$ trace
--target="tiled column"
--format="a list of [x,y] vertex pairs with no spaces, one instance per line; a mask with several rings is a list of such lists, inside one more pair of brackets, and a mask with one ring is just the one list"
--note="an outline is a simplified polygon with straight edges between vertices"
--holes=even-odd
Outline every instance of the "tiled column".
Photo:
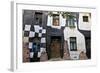
[[23,62],[29,62],[30,60],[29,55],[29,51],[27,43],[23,43]]
[[63,55],[64,53],[63,58],[65,60],[70,60],[70,53],[69,53],[67,41],[64,41],[64,51]]
[[88,59],[86,55],[87,54],[83,52],[85,51],[82,51],[79,56],[79,59],[82,60]]

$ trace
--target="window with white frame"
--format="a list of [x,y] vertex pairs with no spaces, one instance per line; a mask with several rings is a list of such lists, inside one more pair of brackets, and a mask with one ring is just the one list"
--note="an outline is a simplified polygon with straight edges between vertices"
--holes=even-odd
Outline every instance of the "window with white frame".
[[88,16],[83,16],[83,22],[89,22],[89,20]]
[[53,26],[59,26],[59,15],[57,14],[53,14]]

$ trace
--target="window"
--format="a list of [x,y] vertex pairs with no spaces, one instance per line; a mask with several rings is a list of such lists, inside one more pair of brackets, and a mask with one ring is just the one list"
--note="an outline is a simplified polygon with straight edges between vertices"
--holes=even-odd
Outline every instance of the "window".
[[74,23],[74,19],[69,19],[68,21],[69,27],[75,27]]
[[34,53],[36,53],[40,51],[40,39],[37,37],[36,36],[33,40],[32,49]]
[[88,16],[83,16],[83,22],[88,22],[89,20],[88,21]]
[[59,26],[59,15],[55,14],[53,14],[53,26]]
[[68,27],[75,28],[74,16],[73,19],[70,15],[70,18],[69,16],[67,20],[66,18],[66,26]]
[[33,44],[32,48],[33,52],[39,52],[40,50],[40,44],[38,43],[33,43]]
[[73,51],[77,51],[77,46],[76,41],[76,37],[70,37],[70,50]]
[[42,23],[42,13],[38,12],[36,12],[35,15],[35,24],[41,25]]

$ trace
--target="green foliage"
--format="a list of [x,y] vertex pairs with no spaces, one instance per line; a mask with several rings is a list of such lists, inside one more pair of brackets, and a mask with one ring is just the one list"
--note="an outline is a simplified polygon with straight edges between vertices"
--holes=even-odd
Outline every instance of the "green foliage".
[[53,12],[49,12],[48,14],[50,17],[53,16]]
[[63,12],[62,14],[63,18],[74,19],[76,17],[70,12]]

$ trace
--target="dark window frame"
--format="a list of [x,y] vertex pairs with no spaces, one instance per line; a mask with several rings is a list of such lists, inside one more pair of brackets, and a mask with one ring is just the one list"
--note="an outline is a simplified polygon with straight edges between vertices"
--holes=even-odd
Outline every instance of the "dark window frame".
[[83,22],[89,22],[89,16],[83,16]]
[[70,37],[70,51],[77,51],[77,38],[75,37]]
[[[40,25],[42,25],[42,22],[43,18],[42,20],[43,13],[41,12],[35,12],[35,24]],[[39,17],[41,18],[38,18]]]
[[75,22],[74,18],[69,18],[67,19],[66,20],[66,27],[70,27],[75,28]]
[[76,27],[75,26],[74,19],[68,19],[68,26]]

